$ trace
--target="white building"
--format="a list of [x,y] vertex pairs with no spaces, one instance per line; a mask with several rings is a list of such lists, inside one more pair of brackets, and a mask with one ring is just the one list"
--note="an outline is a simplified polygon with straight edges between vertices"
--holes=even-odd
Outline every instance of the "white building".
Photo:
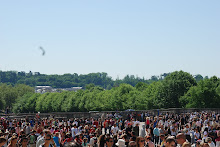
[[70,91],[75,91],[75,92],[82,89],[82,87],[78,87],[64,88],[53,88],[50,86],[36,86],[35,89],[35,93],[41,93],[42,94],[48,92],[55,92]]

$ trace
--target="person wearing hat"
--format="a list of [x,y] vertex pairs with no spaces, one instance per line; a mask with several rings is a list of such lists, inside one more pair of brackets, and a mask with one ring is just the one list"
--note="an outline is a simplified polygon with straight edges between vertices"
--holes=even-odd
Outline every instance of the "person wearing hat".
[[121,139],[120,138],[116,144],[118,147],[126,147],[125,142],[125,140]]
[[209,145],[211,147],[215,147],[215,146],[214,142],[213,142],[211,137],[207,137],[206,140],[206,141]]
[[128,147],[137,147],[137,145],[135,141],[130,141]]
[[148,129],[150,125],[150,117],[146,117],[146,123],[145,121],[146,127],[146,129]]
[[127,147],[129,143],[129,139],[130,139],[127,134],[123,134],[122,136],[121,134],[121,139],[125,140],[125,144]]

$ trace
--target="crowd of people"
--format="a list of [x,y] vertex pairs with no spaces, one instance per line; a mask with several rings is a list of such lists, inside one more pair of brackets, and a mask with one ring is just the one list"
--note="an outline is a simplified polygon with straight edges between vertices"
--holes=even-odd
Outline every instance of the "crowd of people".
[[177,146],[184,147],[189,147],[193,146],[198,147],[220,147],[220,115],[214,112],[207,113],[205,112],[196,112],[184,114],[178,114],[168,113],[156,116],[152,116],[147,113],[140,114],[141,117],[137,117],[137,113],[131,112],[124,118],[116,113],[107,115],[107,116],[96,119],[92,118],[74,118],[68,119],[42,118],[37,114],[34,119],[17,119],[1,118],[0,123],[0,147],[19,147],[17,146],[26,147],[70,147],[74,146],[79,147],[151,147],[173,147]]

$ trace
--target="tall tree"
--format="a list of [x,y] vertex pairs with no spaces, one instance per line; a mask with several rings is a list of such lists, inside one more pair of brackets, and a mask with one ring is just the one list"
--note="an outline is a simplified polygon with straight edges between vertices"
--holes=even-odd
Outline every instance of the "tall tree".
[[160,104],[160,108],[181,108],[182,106],[180,102],[179,101],[180,97],[184,95],[189,89],[191,87],[197,84],[196,83],[196,82],[192,75],[189,74],[189,73],[181,71],[177,71],[170,74],[162,81],[162,85],[161,86],[158,90],[157,97],[158,101]]
[[220,79],[214,76],[209,79],[205,79],[200,81],[197,86],[195,86],[191,87],[187,93],[181,98],[181,101],[186,108],[219,108],[220,104],[220,95],[218,94],[218,90],[220,83]]

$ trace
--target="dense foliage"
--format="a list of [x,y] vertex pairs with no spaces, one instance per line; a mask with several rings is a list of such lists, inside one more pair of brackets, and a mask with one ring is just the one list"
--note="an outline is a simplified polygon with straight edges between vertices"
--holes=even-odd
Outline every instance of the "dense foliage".
[[220,79],[214,76],[215,77],[213,77],[209,79],[205,79],[201,81],[196,85],[198,86],[192,86],[184,96],[180,98],[180,102],[188,108],[192,108],[190,107],[197,108],[212,108],[212,107],[216,108],[220,108]]
[[150,79],[146,80],[144,78],[136,77],[133,75],[128,75],[126,76],[122,79],[118,79],[114,80],[106,73],[92,73],[83,75],[79,75],[76,73],[72,74],[56,75],[49,75],[41,74],[37,72],[32,73],[31,71],[28,73],[22,72],[8,71],[6,72],[0,71],[0,83],[4,83],[14,85],[19,84],[23,84],[28,85],[32,87],[37,86],[51,86],[54,88],[64,88],[77,87],[81,87],[86,88],[84,87],[88,84],[93,84],[97,86],[103,87],[105,89],[111,89],[112,87],[116,87],[123,83],[126,83],[135,86],[137,83],[142,82],[150,84],[152,82],[161,80],[166,77],[170,73],[165,73],[159,76],[152,76]]
[[0,108],[6,108],[4,107],[11,108],[12,108],[12,106],[18,98],[20,98],[24,96],[28,93],[34,94],[34,88],[31,87],[23,84],[18,84],[14,86],[5,84],[2,84],[1,82],[0,87]]
[[181,71],[176,71],[166,76],[163,80],[158,80],[150,83],[143,82],[139,82],[134,86],[130,84],[122,83],[118,83],[119,85],[108,90],[96,85],[92,82],[86,85],[84,90],[80,90],[76,92],[72,92],[66,91],[58,93],[43,93],[45,94],[34,93],[34,89],[30,86],[18,84],[14,86],[3,84],[0,85],[0,105],[2,109],[7,107],[12,108],[13,112],[59,112],[90,111],[124,110],[128,109],[143,110],[149,109],[168,108],[220,108],[220,79],[216,77],[206,78],[198,80],[188,73]]

